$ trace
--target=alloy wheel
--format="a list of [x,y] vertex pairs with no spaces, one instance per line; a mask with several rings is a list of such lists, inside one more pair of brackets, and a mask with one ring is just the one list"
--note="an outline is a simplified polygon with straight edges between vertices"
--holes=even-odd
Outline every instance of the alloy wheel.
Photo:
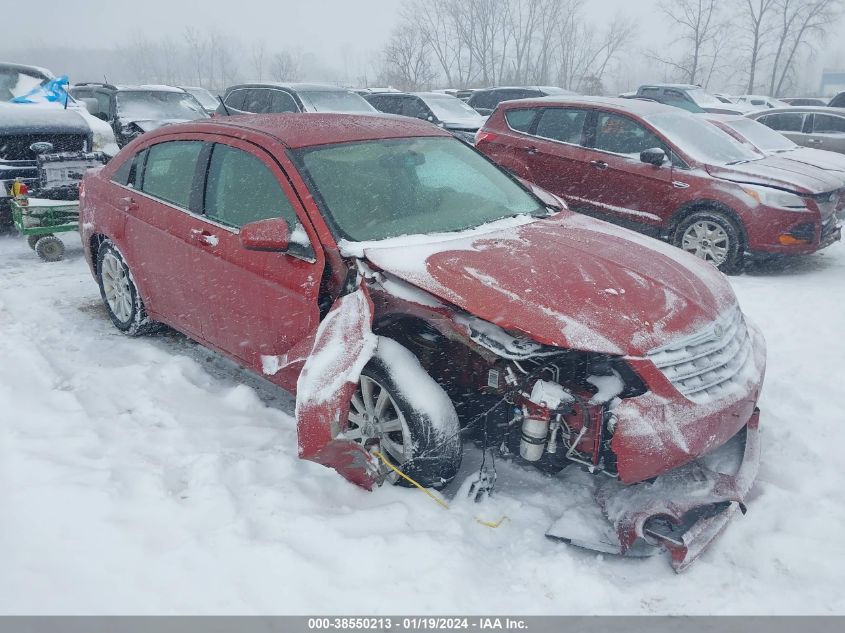
[[108,306],[116,318],[123,323],[129,322],[132,315],[133,298],[130,281],[126,270],[122,262],[114,253],[109,252],[102,258],[101,271],[103,288]]
[[730,247],[730,238],[725,229],[717,223],[709,220],[700,220],[690,225],[683,234],[681,245],[682,249],[718,266],[722,265],[727,259]]

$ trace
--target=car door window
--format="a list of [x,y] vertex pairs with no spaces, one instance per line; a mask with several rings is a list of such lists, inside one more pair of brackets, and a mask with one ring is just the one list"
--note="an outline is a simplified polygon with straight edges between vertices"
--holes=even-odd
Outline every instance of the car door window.
[[288,92],[281,90],[269,90],[270,96],[269,112],[276,113],[299,112],[299,108],[295,100]]
[[403,99],[403,109],[402,114],[409,117],[424,119],[428,118],[432,113],[422,100],[416,97],[407,97]]
[[126,160],[114,173],[111,179],[114,182],[132,188],[139,188],[140,182],[140,175],[143,171],[143,167],[148,151],[149,150],[145,149],[134,156]]
[[805,115],[801,113],[778,113],[759,117],[757,120],[771,128],[783,132],[795,132],[800,133],[803,129]]
[[813,132],[820,134],[845,134],[845,117],[841,117],[830,115],[814,113]]
[[297,224],[298,220],[292,204],[273,173],[259,158],[242,150],[217,143],[213,148],[206,184],[204,211],[207,217],[226,226],[238,228],[255,221],[273,218],[284,218],[292,230]]
[[392,114],[401,115],[402,111],[403,100],[401,98],[391,97],[380,97],[377,101],[378,105],[373,106],[383,112]]
[[594,144],[595,149],[639,158],[640,153],[646,149],[661,148],[668,153],[666,146],[658,137],[628,117],[606,113],[600,113],[597,119]]
[[529,132],[534,119],[537,113],[537,109],[516,109],[514,110],[509,110],[505,112],[505,117],[508,124],[513,130],[527,133]]
[[557,141],[574,144],[581,144],[584,125],[588,111],[565,108],[548,108],[542,111],[537,126],[536,132],[537,136]]
[[239,89],[231,92],[225,99],[225,104],[229,107],[243,111],[244,109],[244,103],[247,91],[243,89]]
[[270,104],[270,91],[265,89],[254,89],[245,89],[245,95],[244,104],[242,109],[247,112],[254,113],[264,113],[268,112]]
[[149,148],[140,189],[145,193],[188,210],[193,190],[197,161],[204,144],[200,141],[171,141],[158,144]]

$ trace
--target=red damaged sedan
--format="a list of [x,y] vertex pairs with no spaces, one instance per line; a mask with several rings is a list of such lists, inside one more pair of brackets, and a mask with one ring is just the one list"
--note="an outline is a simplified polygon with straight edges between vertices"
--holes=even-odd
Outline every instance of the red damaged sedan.
[[105,167],[86,176],[81,193],[80,227],[86,254],[112,323],[123,332],[138,336],[165,323],[295,393],[300,456],[329,466],[363,487],[409,479],[437,488],[456,477],[465,440],[553,473],[570,466],[595,474],[592,502],[568,510],[547,534],[578,545],[621,554],[669,549],[676,569],[686,567],[741,508],[756,475],[759,459],[757,404],[765,365],[764,341],[756,328],[746,321],[726,280],[711,264],[627,230],[569,212],[554,196],[527,187],[468,146],[430,124],[399,117],[290,114],[232,118],[169,126],[135,140]]
[[476,147],[503,167],[566,200],[572,208],[662,238],[728,272],[740,270],[745,253],[759,256],[806,255],[839,241],[841,230],[835,214],[845,207],[845,189],[839,176],[810,165],[760,155],[711,125],[707,120],[674,107],[648,101],[594,97],[527,99],[501,103],[477,135]]

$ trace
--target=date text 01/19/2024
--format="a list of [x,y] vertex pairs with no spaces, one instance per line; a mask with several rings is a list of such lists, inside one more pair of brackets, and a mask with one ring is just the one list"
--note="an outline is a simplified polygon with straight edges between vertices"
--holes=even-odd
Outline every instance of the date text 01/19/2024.
[[458,617],[404,617],[400,618],[382,617],[320,617],[308,619],[308,629],[315,631],[342,630],[390,630],[403,631],[426,630],[524,630],[528,627],[524,619],[504,617],[476,617],[472,618]]

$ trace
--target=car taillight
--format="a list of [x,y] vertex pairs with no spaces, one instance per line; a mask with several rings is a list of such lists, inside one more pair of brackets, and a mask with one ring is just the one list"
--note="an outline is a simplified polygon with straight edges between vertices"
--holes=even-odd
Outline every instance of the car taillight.
[[475,145],[477,145],[481,142],[493,142],[498,138],[497,135],[491,132],[481,129],[476,133],[475,138]]

